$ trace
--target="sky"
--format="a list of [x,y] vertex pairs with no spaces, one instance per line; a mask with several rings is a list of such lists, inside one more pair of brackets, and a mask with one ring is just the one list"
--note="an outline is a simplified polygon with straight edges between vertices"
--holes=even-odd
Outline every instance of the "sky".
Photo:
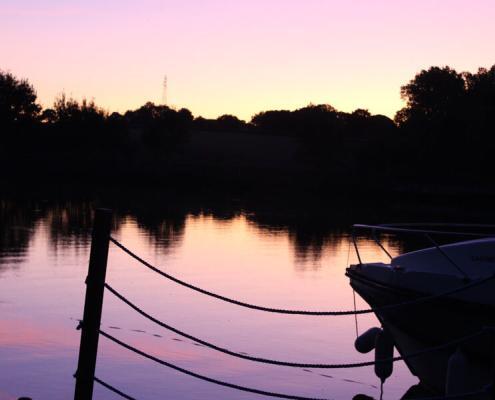
[[329,104],[342,111],[349,112],[364,107],[374,114],[382,114],[392,117],[404,104],[400,97],[400,86],[406,84],[419,71],[434,65],[448,65],[460,71],[472,71],[495,64],[495,0],[155,0],[0,0],[0,69],[29,80],[35,87],[42,106],[50,107],[57,95],[64,93],[77,99],[91,99],[110,112],[137,108],[148,101],[162,103],[163,79],[167,76],[167,104],[178,108],[187,107],[196,116],[214,118],[223,114],[232,114],[248,120],[257,112],[270,109],[295,109],[310,104]]

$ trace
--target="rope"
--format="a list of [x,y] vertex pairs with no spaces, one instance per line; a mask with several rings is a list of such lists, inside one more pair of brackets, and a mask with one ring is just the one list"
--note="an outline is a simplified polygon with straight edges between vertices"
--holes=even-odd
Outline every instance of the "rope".
[[[448,400],[468,398],[477,397],[484,394],[488,394],[488,390],[482,390],[474,392],[466,392],[466,393],[450,395],[437,397],[417,398],[411,400]],[[138,400],[121,391],[113,386],[103,381],[96,377],[93,377],[95,381],[109,390],[117,394],[126,399],[131,400]]]
[[297,400],[328,400],[321,398],[312,398],[278,393],[256,389],[225,382],[204,376],[177,366],[146,353],[130,345],[123,342],[101,330],[98,332],[103,336],[117,344],[133,352],[157,363],[175,370],[187,375],[197,378],[204,381],[218,385],[256,394],[279,398]]
[[[354,314],[355,326],[356,340],[359,336],[359,332],[358,323],[357,314]],[[356,301],[356,293],[354,289],[352,289],[353,297],[354,312],[358,311],[357,310]]]
[[[345,266],[347,267],[349,265],[350,255],[351,240],[348,237],[348,242],[347,257]],[[356,335],[356,340],[359,336],[358,318],[356,314],[354,314],[355,329]],[[354,312],[358,311],[357,310],[356,301],[356,294],[354,288],[352,288],[353,298],[353,302]]]
[[101,380],[95,376],[93,380],[109,390],[117,394],[126,399],[131,400],[138,400],[126,394],[118,389],[107,383]]
[[118,292],[106,283],[105,286],[110,292],[137,312],[146,318],[160,326],[181,336],[194,341],[214,350],[239,358],[260,363],[299,368],[330,369],[342,369],[366,367],[381,363],[394,362],[415,357],[434,351],[442,350],[467,341],[476,337],[492,328],[485,328],[478,332],[455,340],[451,342],[434,347],[427,348],[405,356],[400,356],[372,361],[353,363],[330,364],[314,363],[297,363],[261,358],[235,352],[218,346],[181,331],[155,318],[148,314]]
[[388,305],[380,307],[358,310],[334,311],[315,311],[297,310],[281,309],[259,306],[229,298],[198,287],[181,280],[155,267],[134,253],[115,239],[110,236],[109,240],[126,253],[143,265],[162,276],[178,284],[198,292],[223,301],[243,307],[260,311],[283,314],[321,316],[338,316],[363,314],[380,312],[396,308],[409,306],[418,304],[454,294],[480,285],[495,278],[495,274],[489,276],[485,278],[474,281],[457,288],[439,294],[431,295],[400,303]]
[[[110,284],[105,284],[106,289],[122,301],[144,317],[160,326],[181,336],[194,341],[207,347],[225,354],[251,361],[274,365],[301,368],[311,368],[320,369],[325,368],[330,369],[359,367],[363,363],[357,364],[328,364],[306,363],[297,363],[274,360],[251,356],[244,354],[235,352],[218,346],[181,331],[155,318],[144,311],[109,285]],[[373,365],[375,362],[371,362],[365,365]]]

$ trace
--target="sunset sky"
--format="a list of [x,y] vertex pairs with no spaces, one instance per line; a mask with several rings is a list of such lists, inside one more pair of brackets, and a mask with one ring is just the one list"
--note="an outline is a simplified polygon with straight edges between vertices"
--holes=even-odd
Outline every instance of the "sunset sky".
[[479,66],[489,67],[495,63],[495,0],[255,0],[134,0],[0,0],[0,69],[30,80],[37,90],[41,104],[49,106],[61,91],[78,99],[89,98],[109,111],[123,111],[138,107],[147,101],[161,102],[163,76],[168,76],[168,104],[189,108],[195,116],[214,117],[227,113],[248,119],[258,111],[270,109],[294,109],[311,103],[329,103],[343,112],[365,107],[371,112],[393,116],[403,104],[400,98],[400,86],[408,82],[421,69],[434,65],[448,65],[460,71],[476,71]]

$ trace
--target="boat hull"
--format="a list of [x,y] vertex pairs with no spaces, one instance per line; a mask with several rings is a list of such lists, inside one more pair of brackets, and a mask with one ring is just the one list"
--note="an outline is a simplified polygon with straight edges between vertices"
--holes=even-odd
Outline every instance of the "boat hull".
[[[466,377],[466,385],[469,389],[476,390],[492,381],[492,372],[495,344],[494,335],[484,328],[495,326],[495,307],[491,305],[474,303],[454,298],[439,298],[428,302],[386,310],[375,313],[385,329],[389,330],[393,337],[398,351],[403,357],[431,347],[440,346],[477,333],[485,329],[485,333],[463,343],[461,347],[468,358],[473,376]],[[388,305],[407,302],[429,295],[422,292],[389,285],[369,278],[360,272],[358,268],[350,267],[347,271],[351,286],[373,309]],[[448,359],[457,348],[456,346],[404,360],[411,371],[422,383],[439,392],[443,392],[445,387]]]

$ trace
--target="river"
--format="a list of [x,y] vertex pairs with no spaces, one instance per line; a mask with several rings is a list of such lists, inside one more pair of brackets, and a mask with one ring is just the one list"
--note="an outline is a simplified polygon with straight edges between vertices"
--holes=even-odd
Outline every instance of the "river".
[[[112,235],[147,261],[173,276],[208,290],[242,301],[270,307],[311,310],[352,310],[354,306],[352,290],[345,275],[345,268],[357,259],[349,243],[349,223],[331,219],[340,212],[314,219],[306,214],[294,215],[284,209],[270,210],[245,207],[236,201],[218,206],[171,205],[156,200],[150,204],[120,207],[115,211]],[[82,317],[93,211],[98,202],[82,200],[10,200],[1,201],[0,277],[0,399],[16,399],[21,396],[54,400],[72,398],[80,335],[76,327]],[[304,363],[346,363],[373,360],[373,354],[359,355],[353,345],[356,334],[379,324],[373,315],[332,317],[281,315],[246,309],[214,299],[175,284],[138,263],[112,244],[109,253],[107,282],[148,313],[170,325],[221,347],[259,357]],[[177,366],[215,379],[263,390],[317,398],[346,399],[362,394],[378,399],[380,395],[379,382],[371,367],[329,370],[292,368],[261,364],[219,353],[172,333],[142,317],[107,291],[103,306],[102,329],[119,339]],[[254,399],[260,396],[214,385],[180,373],[143,358],[101,337],[96,370],[97,376],[137,399]],[[417,380],[400,361],[384,387],[384,399],[399,399]],[[357,242],[368,260],[385,261],[387,256],[368,238],[360,237]],[[96,383],[94,399],[115,399],[120,398]],[[384,238],[385,247],[393,254],[400,253],[401,244],[391,238]],[[357,296],[357,308],[367,308],[366,304]]]

